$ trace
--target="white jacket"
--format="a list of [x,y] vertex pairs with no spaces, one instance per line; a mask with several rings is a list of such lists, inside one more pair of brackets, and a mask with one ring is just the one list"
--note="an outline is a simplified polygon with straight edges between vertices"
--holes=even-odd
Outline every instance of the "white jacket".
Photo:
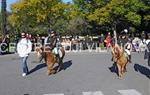
[[20,57],[24,57],[28,56],[32,49],[32,45],[31,41],[26,39],[27,38],[24,38],[20,40],[17,45],[17,51]]

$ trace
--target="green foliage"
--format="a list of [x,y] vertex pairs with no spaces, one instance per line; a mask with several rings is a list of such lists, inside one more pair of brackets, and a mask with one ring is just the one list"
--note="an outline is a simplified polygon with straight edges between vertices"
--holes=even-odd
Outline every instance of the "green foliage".
[[[140,27],[141,23],[145,24],[145,28],[149,25],[150,17],[150,6],[148,6],[148,4],[146,0],[97,0],[73,0],[74,3],[69,3],[67,4],[62,2],[62,0],[18,0],[17,2],[11,5],[11,13],[9,17],[7,18],[10,24],[18,31],[26,31],[31,32],[34,34],[38,33],[39,34],[46,34],[48,29],[50,28],[55,30],[59,32],[59,34],[64,35],[69,33],[72,34],[80,34],[85,33],[90,30],[90,32],[96,32],[105,27],[106,31],[112,29],[119,27],[120,23],[124,24],[124,23],[128,24],[128,28],[130,24],[132,26]],[[140,12],[144,12],[144,14],[142,13]]]
[[130,12],[126,15],[125,16],[128,20],[129,21],[133,23],[135,25],[140,25],[141,23],[141,16],[136,14],[135,12]]
[[136,32],[136,29],[133,27],[129,27],[129,32],[134,33]]
[[149,21],[150,21],[150,15],[145,15],[144,18],[144,20]]
[[78,16],[77,17],[71,20],[70,20],[68,28],[67,27],[68,31],[72,32],[69,34],[76,35],[80,35],[84,34],[85,31],[86,33],[85,29],[87,26],[87,24],[84,19]]

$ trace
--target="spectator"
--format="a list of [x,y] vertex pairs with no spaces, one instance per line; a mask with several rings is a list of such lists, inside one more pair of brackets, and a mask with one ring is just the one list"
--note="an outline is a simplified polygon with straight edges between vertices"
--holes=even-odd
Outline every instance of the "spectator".
[[150,66],[150,40],[146,40],[147,47],[145,51],[146,56],[148,60],[148,66]]
[[42,44],[41,37],[40,38],[39,34],[37,34],[36,39],[36,41],[34,42],[41,44]]
[[101,50],[102,49],[104,49],[104,42],[105,38],[103,34],[101,34],[99,39],[100,43]]
[[14,35],[14,39],[15,49],[15,53],[17,53],[17,44],[19,40],[19,37],[16,35]]
[[7,52],[5,52],[6,54],[11,53],[9,51],[9,47],[10,39],[9,34],[6,34],[5,38],[3,39],[3,43],[7,44],[6,45],[5,51]]
[[105,40],[105,41],[107,48],[110,48],[111,44],[111,36],[110,32],[109,32]]
[[[0,46],[1,46],[2,40],[2,36],[0,34]],[[0,48],[0,56],[1,54],[1,47]]]
[[130,64],[131,62],[131,58],[132,46],[132,40],[128,39],[130,40],[125,44],[124,48],[126,52],[128,55],[128,60]]

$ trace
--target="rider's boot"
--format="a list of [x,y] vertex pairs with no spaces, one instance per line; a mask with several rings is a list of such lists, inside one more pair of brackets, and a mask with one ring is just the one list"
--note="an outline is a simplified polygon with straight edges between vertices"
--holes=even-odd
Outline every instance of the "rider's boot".
[[59,54],[56,54],[56,59],[58,63],[60,62],[60,58]]
[[58,53],[56,56],[57,60],[58,65],[59,63],[59,67],[58,71],[62,71],[60,70],[64,69],[64,66],[60,57]]
[[131,55],[129,55],[129,63],[132,63],[131,59]]
[[148,57],[148,66],[150,66],[150,56],[149,58],[150,54]]

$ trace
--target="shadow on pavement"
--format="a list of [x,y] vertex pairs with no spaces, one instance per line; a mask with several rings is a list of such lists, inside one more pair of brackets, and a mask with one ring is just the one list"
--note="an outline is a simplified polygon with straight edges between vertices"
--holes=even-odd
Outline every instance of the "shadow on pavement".
[[113,73],[116,73],[117,75],[117,68],[116,63],[112,63],[114,64],[110,67],[109,66],[109,70]]
[[[72,64],[72,60],[70,60],[68,61],[63,63],[64,67],[64,71],[65,70],[71,66]],[[58,66],[54,67],[54,70],[57,71],[58,70]]]
[[72,64],[72,60],[68,60],[70,61],[64,62],[64,70],[65,70],[71,66]]
[[30,74],[34,72],[43,68],[47,66],[45,63],[40,63],[42,64],[38,64],[35,68],[31,69],[32,70],[28,73]]
[[150,79],[150,69],[148,69],[148,68],[138,64],[135,64],[134,67],[135,71],[138,72],[139,72],[144,75]]
[[[32,69],[31,70],[29,73],[30,74],[43,68],[47,66],[45,63],[42,63],[38,65],[34,68]],[[68,61],[63,63],[64,65],[64,70],[65,70],[71,66],[72,64],[72,60],[70,60]],[[58,68],[58,66],[54,67],[54,70],[57,70]]]

